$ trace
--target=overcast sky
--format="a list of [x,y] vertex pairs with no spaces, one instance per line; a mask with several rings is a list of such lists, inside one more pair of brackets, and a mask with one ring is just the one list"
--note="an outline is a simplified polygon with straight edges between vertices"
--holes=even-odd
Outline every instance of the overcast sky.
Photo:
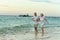
[[0,16],[2,14],[7,15],[5,14],[14,15],[23,14],[30,13],[28,14],[33,15],[34,12],[37,12],[38,15],[43,12],[45,15],[50,16],[60,16],[60,0],[0,0]]

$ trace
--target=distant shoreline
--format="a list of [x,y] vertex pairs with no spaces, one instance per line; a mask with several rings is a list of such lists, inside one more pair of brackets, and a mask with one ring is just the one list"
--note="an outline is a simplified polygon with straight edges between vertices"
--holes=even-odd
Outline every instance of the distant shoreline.
[[20,17],[33,17],[31,16],[27,14],[28,15],[17,15]]
[[[0,15],[0,16],[18,16],[18,17],[21,17],[19,15]],[[50,18],[50,17],[54,17],[54,18],[60,18],[60,16],[45,16]],[[34,17],[32,15],[26,16],[26,17]],[[22,16],[21,16],[22,17]]]

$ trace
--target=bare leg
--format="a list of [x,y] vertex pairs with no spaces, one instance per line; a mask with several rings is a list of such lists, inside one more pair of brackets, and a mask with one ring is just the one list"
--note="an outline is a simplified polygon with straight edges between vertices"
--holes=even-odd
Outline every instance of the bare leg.
[[42,27],[42,36],[44,36],[44,27]]
[[36,26],[35,29],[36,34],[38,31]]
[[37,27],[35,27],[35,40],[37,40],[37,34],[38,32]]
[[38,34],[37,26],[39,25],[34,25],[35,33],[35,40],[37,40],[37,32]]
[[38,32],[37,28],[38,24],[34,24],[35,33],[39,33]]

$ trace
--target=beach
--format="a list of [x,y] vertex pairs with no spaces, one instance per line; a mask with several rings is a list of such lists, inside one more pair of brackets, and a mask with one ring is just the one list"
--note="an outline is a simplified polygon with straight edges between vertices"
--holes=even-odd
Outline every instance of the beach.
[[[26,32],[21,32],[23,33],[19,32],[12,34],[13,33],[7,34],[3,34],[0,36],[0,40],[35,40],[35,34],[33,30],[32,32],[30,31],[31,32],[25,31]],[[46,29],[45,32],[44,36],[41,36],[41,32],[39,32],[37,36],[37,40],[60,40],[60,27],[59,27],[55,29]],[[47,32],[47,30],[48,30],[48,31]]]
[[44,30],[44,36],[41,36],[41,28],[42,27],[38,26],[38,33],[36,37],[36,39],[35,38],[35,34],[33,24],[32,17],[25,17],[11,16],[12,15],[9,16],[5,15],[7,16],[2,16],[1,14],[0,19],[0,40],[56,40],[60,40],[60,17],[47,17],[47,19],[49,23],[50,24],[46,24],[44,28],[45,32]]

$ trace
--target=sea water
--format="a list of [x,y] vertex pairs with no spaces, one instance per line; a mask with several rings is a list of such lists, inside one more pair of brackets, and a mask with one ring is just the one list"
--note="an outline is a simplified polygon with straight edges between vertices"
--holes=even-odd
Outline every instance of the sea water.
[[[26,34],[24,33],[34,32],[34,24],[32,18],[33,17],[20,17],[16,15],[0,15],[0,36],[4,34],[12,34],[21,33]],[[60,34],[60,17],[46,17],[46,18],[48,22],[49,23],[45,25],[45,32],[46,32],[50,35],[54,35],[58,34],[56,35]],[[38,26],[38,30],[40,33],[41,29],[41,28],[42,27]]]

